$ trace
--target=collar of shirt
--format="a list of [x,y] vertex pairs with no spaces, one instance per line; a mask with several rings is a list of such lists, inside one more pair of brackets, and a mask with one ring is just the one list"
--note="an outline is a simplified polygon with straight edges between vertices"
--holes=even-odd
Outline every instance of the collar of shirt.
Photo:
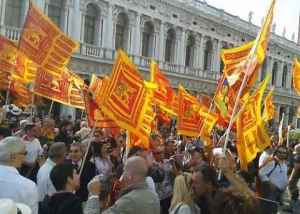
[[14,167],[10,166],[0,165],[0,171],[5,171],[7,174],[7,172],[10,173],[19,175],[19,174],[18,170]]
[[46,163],[52,166],[55,166],[57,164],[50,159],[51,158],[47,158]]

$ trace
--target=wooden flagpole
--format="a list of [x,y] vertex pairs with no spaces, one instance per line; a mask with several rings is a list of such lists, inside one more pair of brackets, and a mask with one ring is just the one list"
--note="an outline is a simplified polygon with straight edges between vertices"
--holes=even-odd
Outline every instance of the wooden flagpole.
[[82,173],[84,168],[85,163],[87,160],[87,158],[89,151],[90,150],[93,138],[96,127],[97,126],[93,126],[93,128],[89,136],[88,141],[88,145],[85,153],[84,158],[81,165],[79,175],[80,177]]
[[51,118],[51,113],[53,108],[54,102],[52,99],[51,103],[48,114],[48,117]]

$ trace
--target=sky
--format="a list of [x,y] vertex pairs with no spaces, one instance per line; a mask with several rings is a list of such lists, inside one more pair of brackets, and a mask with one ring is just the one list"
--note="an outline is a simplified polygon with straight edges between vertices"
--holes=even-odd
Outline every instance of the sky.
[[[236,15],[245,20],[248,20],[249,11],[253,11],[253,15],[252,22],[260,26],[261,21],[267,10],[272,0],[206,0],[207,3],[213,6],[224,10],[234,15]],[[297,40],[298,31],[298,27],[300,8],[300,0],[277,0],[277,4],[275,14],[276,32],[278,35],[282,35],[283,29],[286,28],[286,38],[291,39],[293,33],[295,33],[295,37]]]

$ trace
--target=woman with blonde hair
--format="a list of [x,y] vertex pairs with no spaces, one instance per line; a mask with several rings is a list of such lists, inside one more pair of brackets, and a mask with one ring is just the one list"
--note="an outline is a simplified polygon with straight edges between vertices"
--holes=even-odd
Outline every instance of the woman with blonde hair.
[[200,208],[195,204],[193,200],[192,189],[192,178],[191,174],[187,173],[184,173],[176,177],[174,187],[173,195],[170,208],[170,214],[200,214]]

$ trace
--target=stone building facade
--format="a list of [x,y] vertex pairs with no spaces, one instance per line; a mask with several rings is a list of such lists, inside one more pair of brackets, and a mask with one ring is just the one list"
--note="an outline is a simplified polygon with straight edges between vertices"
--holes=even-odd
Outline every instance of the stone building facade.
[[[95,73],[99,75],[104,75],[111,72],[112,64],[116,56],[116,50],[121,47],[129,54],[145,76],[149,76],[149,63],[151,58],[156,59],[175,87],[180,83],[190,90],[198,93],[202,93],[212,96],[216,87],[216,83],[220,76],[223,65],[220,59],[220,52],[222,48],[228,48],[240,45],[255,38],[260,28],[252,24],[250,18],[248,22],[230,14],[225,11],[208,5],[205,1],[195,0],[33,0],[65,33],[80,42],[80,48],[72,58],[70,66],[73,70],[85,76]],[[296,108],[300,103],[300,98],[292,91],[292,77],[291,72],[293,58],[300,55],[300,45],[279,35],[272,34],[268,52],[268,56],[263,66],[259,79],[263,79],[267,72],[272,73],[272,80],[269,87],[275,86],[275,102],[277,109],[277,120],[285,113],[286,123],[298,123],[295,116]],[[28,7],[28,0],[0,0],[0,33],[13,40],[18,40]],[[273,25],[274,32],[276,25]]]

